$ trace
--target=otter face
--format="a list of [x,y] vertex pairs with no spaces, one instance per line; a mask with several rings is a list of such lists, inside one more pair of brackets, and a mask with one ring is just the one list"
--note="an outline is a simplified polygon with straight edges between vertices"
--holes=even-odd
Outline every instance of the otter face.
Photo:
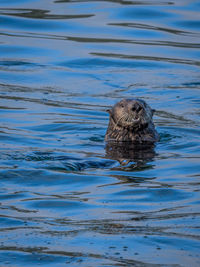
[[118,127],[127,128],[143,128],[148,127],[148,124],[152,121],[153,113],[154,112],[146,102],[142,100],[138,99],[124,99],[122,100],[116,104],[115,104],[111,110],[109,110],[110,115]]

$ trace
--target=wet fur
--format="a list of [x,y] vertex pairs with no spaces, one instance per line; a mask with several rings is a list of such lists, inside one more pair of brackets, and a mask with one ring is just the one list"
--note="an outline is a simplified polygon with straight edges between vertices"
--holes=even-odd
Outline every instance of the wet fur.
[[109,123],[105,138],[105,141],[129,142],[140,144],[145,143],[153,143],[159,140],[159,136],[155,128],[152,120],[154,111],[150,107],[146,102],[140,99],[123,99],[115,105],[108,111],[110,115]]

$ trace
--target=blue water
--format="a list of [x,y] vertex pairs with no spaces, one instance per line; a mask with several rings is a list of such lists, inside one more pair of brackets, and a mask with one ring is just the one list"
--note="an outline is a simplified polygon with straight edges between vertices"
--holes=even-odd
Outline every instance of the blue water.
[[[93,266],[193,266],[200,266],[200,137],[200,74],[200,1],[178,0],[139,1],[127,0],[116,1],[18,0],[10,1],[0,0],[0,186],[0,266],[7,266]],[[152,153],[134,154],[132,160],[121,163],[116,159],[109,156],[104,141],[104,137],[108,123],[107,109],[121,99],[132,97],[142,98],[156,110],[154,121],[161,138]]]

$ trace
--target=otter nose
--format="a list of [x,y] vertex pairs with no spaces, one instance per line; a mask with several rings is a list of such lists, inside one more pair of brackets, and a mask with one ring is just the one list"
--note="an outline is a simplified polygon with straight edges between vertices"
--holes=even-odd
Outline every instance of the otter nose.
[[139,111],[143,108],[137,103],[138,102],[134,103],[132,107],[132,111],[140,112]]

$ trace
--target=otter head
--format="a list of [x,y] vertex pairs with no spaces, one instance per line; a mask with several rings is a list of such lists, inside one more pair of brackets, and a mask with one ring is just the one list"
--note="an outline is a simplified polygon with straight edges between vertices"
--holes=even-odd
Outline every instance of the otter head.
[[117,103],[109,110],[110,118],[108,127],[105,138],[105,141],[122,141],[138,143],[142,143],[146,142],[153,143],[159,140],[159,136],[156,130],[155,130],[152,118],[154,112],[146,102],[140,99],[124,99]]
[[108,111],[113,122],[116,126],[116,127],[127,128],[131,128],[137,130],[143,129],[148,127],[148,124],[152,122],[152,119],[154,111],[150,107],[146,102],[140,99],[124,99],[112,106],[112,109],[108,110]]

